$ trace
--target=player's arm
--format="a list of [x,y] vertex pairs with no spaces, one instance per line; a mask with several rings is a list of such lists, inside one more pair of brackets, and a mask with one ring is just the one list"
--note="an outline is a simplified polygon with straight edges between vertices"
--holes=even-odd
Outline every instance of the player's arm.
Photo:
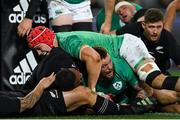
[[25,37],[23,36],[28,35],[32,27],[33,20],[33,16],[34,16],[37,10],[41,3],[41,1],[39,0],[31,0],[29,4],[28,11],[27,9],[26,15],[23,19],[21,23],[18,25],[17,29],[18,35],[21,37]]
[[101,63],[102,65],[101,60],[99,54],[92,48],[87,45],[85,45],[81,47],[80,52],[80,59],[83,61],[85,61],[86,67],[88,74],[88,87],[92,90],[94,91],[97,81],[98,80],[101,68]]
[[42,78],[36,87],[28,94],[24,97],[22,98],[20,98],[20,112],[22,112],[26,110],[27,109],[31,109],[37,102],[40,98],[46,88],[48,88],[55,80],[55,76],[53,72],[50,76]]
[[102,33],[109,34],[111,26],[112,16],[114,8],[115,2],[117,0],[104,0],[105,12],[105,20],[101,27],[100,32]]
[[173,30],[172,29],[173,24],[176,17],[176,11],[180,10],[180,0],[176,0],[172,1],[168,6],[165,14],[164,24],[164,28],[169,31]]

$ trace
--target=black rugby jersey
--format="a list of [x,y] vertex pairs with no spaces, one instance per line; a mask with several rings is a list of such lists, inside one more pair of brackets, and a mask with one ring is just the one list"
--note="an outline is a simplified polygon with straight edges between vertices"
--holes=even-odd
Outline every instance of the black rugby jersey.
[[134,35],[138,37],[143,41],[147,48],[150,54],[154,57],[155,57],[155,61],[156,63],[163,73],[166,73],[168,68],[170,67],[170,58],[174,61],[176,65],[180,65],[180,53],[179,55],[180,47],[180,41],[174,38],[172,34],[164,29],[163,29],[159,40],[155,42],[150,41],[145,37],[143,33],[144,31],[140,22],[136,22],[138,23],[132,23],[127,25],[116,31],[116,34],[121,35],[119,34],[129,33]]

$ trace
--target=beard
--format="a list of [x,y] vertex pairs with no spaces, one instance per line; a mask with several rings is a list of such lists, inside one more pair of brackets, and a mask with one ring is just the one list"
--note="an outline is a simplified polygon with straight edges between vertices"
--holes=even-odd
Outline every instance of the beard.
[[100,74],[99,81],[99,82],[103,82],[105,84],[110,84],[111,83],[113,78],[114,78],[114,72],[115,72],[113,68],[113,73],[112,77],[107,77],[106,75],[102,74]]

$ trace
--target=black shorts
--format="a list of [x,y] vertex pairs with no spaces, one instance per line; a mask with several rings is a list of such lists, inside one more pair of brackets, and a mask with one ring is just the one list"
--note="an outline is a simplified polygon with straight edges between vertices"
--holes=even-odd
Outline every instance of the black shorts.
[[0,117],[6,117],[17,116],[19,115],[20,107],[20,100],[16,97],[23,97],[26,93],[30,92],[28,90],[26,91],[17,91],[19,92],[15,91],[0,91]]
[[51,90],[49,91],[45,91],[42,96],[38,102],[31,110],[27,110],[27,111],[23,113],[23,115],[28,116],[44,116],[63,115],[67,114],[67,111],[63,96],[62,91],[55,90]]
[[[0,91],[0,117],[8,117],[31,116],[44,116],[63,115],[67,114],[67,111],[63,96],[62,91],[55,90],[51,90],[49,91],[45,91],[38,102],[37,103],[33,108],[22,113],[18,112],[20,111],[20,99],[19,101],[18,97],[23,97],[24,95],[24,93],[20,92],[14,92]],[[25,93],[27,93],[26,90]]]

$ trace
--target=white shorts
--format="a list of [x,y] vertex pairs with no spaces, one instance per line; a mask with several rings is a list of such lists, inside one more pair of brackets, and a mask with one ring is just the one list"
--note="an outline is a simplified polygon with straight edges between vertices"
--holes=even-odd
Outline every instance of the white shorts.
[[154,57],[150,55],[145,45],[141,39],[133,35],[129,34],[124,34],[124,40],[123,40],[119,53],[120,51],[120,56],[122,56],[135,71],[143,61],[143,60],[148,59],[152,59],[154,62]]
[[48,4],[49,18],[51,20],[55,19],[56,18],[61,15],[70,14],[73,16],[73,21],[77,21],[87,19],[92,19],[93,17],[92,12],[90,6],[90,0],[86,0],[78,4],[71,4],[63,0],[47,0]]

